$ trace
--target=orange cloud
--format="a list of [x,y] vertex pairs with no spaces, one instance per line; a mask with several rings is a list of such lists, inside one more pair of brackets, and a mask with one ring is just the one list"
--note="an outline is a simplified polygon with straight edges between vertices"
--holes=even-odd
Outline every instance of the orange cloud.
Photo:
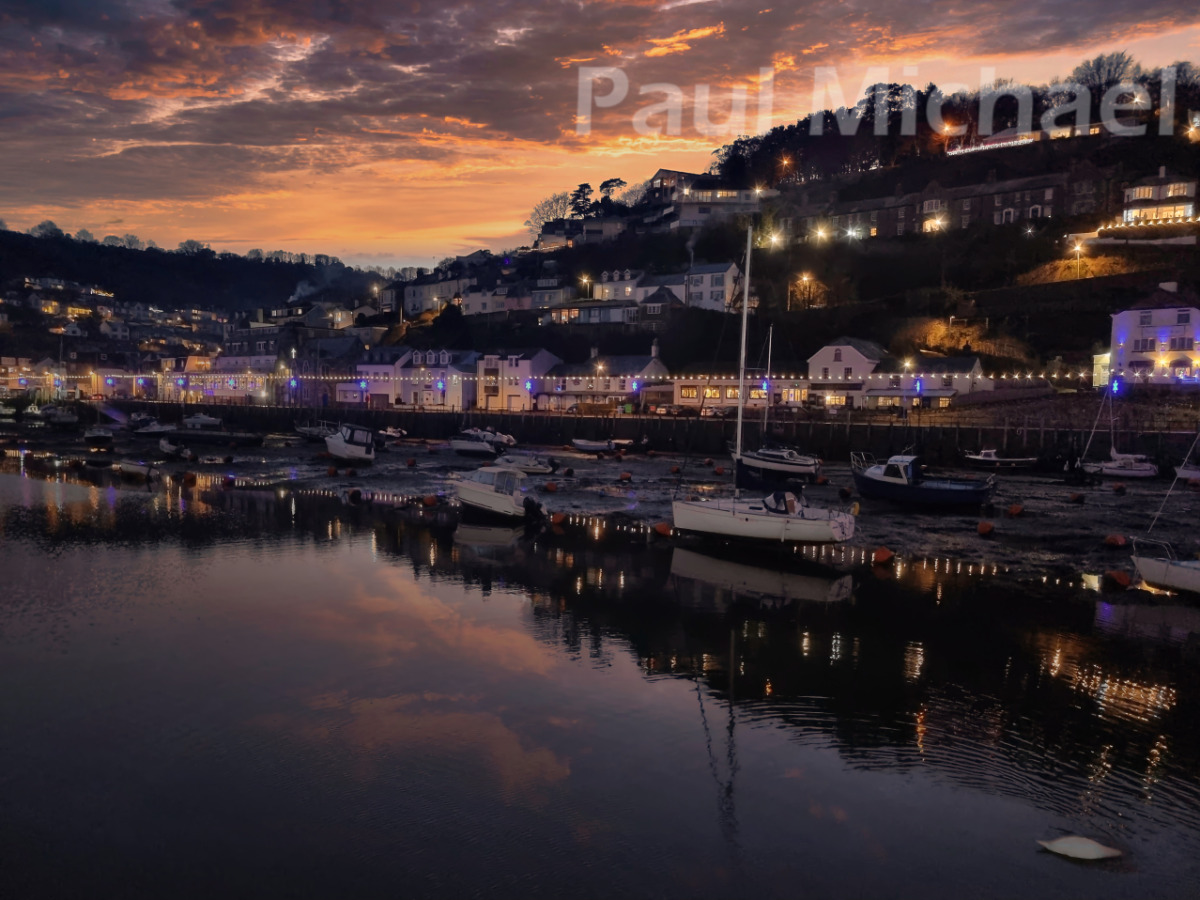
[[723,22],[714,26],[710,26],[677,32],[672,36],[665,38],[650,38],[649,42],[655,46],[644,53],[646,57],[659,57],[683,52],[693,49],[689,41],[696,41],[710,37],[723,35],[726,29]]

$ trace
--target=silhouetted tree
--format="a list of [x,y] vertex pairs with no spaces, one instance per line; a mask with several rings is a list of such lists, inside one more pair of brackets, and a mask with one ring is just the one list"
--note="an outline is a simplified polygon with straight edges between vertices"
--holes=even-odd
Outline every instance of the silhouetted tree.
[[565,192],[560,192],[549,196],[538,202],[534,207],[524,225],[529,230],[531,237],[536,238],[546,223],[567,217],[571,210],[569,195]]
[[573,217],[579,218],[583,218],[590,212],[592,205],[592,196],[593,190],[590,184],[584,183],[578,186],[576,190],[571,193],[570,198],[570,208]]
[[74,234],[74,240],[87,243],[96,243],[96,238],[88,229],[80,229]]
[[617,176],[616,178],[607,179],[600,184],[599,191],[603,198],[608,198],[612,197],[613,193],[627,186],[627,182]]
[[30,229],[28,233],[32,236],[46,238],[61,238],[65,236],[64,232],[51,220],[45,220]]

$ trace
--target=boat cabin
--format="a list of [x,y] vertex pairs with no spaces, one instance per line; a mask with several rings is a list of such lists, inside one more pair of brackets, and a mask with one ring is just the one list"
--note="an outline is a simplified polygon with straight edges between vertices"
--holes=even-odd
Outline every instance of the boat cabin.
[[882,471],[878,475],[879,480],[900,484],[915,484],[921,480],[921,467],[917,456],[897,455],[889,458],[886,464],[880,467]]
[[494,493],[509,495],[513,495],[520,491],[525,477],[519,470],[500,467],[485,467],[468,474],[468,479],[476,483],[492,487]]

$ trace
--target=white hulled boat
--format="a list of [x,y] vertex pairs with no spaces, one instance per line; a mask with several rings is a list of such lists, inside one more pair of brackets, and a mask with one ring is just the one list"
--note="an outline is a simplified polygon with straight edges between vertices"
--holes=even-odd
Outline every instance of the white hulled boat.
[[460,503],[467,507],[484,512],[509,518],[539,518],[546,515],[542,504],[526,485],[526,474],[518,470],[501,466],[489,466],[463,474],[454,486]]
[[220,427],[222,420],[218,417],[211,416],[203,413],[196,413],[186,417],[181,421],[184,427],[190,429],[195,429],[216,428]]
[[[723,500],[675,500],[672,505],[674,526],[679,530],[712,537],[767,542],[835,543],[849,540],[854,534],[854,517],[849,513],[810,505],[795,493],[780,491],[758,500],[742,500],[739,495]],[[740,348],[738,406],[735,459],[742,457],[742,434],[745,388],[746,340],[749,300],[750,259],[752,232],[748,230]]]
[[1200,559],[1178,559],[1170,543],[1144,538],[1135,538],[1133,542],[1134,549],[1132,558],[1136,571],[1143,581],[1151,586],[1164,589],[1185,591],[1191,593],[1200,593]]
[[177,426],[173,424],[159,422],[157,419],[152,419],[147,423],[141,425],[135,429],[134,433],[138,435],[151,436],[165,434],[173,432],[177,430]]
[[1110,449],[1111,460],[1106,461],[1102,460],[1094,462],[1085,461],[1081,463],[1081,468],[1088,474],[1109,477],[1132,478],[1153,478],[1159,474],[1157,466],[1146,455],[1120,453],[1114,449]]
[[159,449],[165,455],[172,458],[187,460],[193,460],[197,457],[195,453],[183,445],[181,441],[174,440],[170,437],[165,436],[159,439]]
[[375,455],[375,447],[374,434],[370,429],[360,426],[343,424],[337,431],[325,438],[327,451],[336,458],[365,464],[373,462]]
[[1038,461],[1038,457],[1014,457],[1000,456],[996,449],[983,449],[976,453],[964,453],[963,457],[969,467],[987,469],[1015,469],[1032,468]]
[[470,431],[464,431],[449,440],[450,448],[459,455],[490,459],[494,459],[501,451],[496,444],[483,438],[477,428]]
[[110,429],[98,426],[88,428],[84,431],[83,438],[86,445],[93,448],[104,447],[111,447],[113,443],[113,435]]
[[559,463],[552,457],[547,457],[527,452],[504,453],[498,460],[498,464],[508,468],[514,468],[527,474],[551,474],[557,470]]

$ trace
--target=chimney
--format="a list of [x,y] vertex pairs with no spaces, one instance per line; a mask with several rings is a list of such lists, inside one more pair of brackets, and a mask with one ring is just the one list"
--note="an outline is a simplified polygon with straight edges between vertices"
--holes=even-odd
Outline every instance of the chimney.
[[1159,289],[1169,293],[1176,293],[1178,290],[1178,282],[1173,281],[1169,282],[1164,282],[1159,284]]
[[598,346],[593,345],[590,349],[590,358],[594,359],[598,358],[599,352]]
[[657,337],[652,341],[651,350],[651,355],[652,359],[657,359],[659,356],[659,343]]
[[1166,172],[1167,174],[1166,166],[1159,166],[1159,178],[1166,178]]

